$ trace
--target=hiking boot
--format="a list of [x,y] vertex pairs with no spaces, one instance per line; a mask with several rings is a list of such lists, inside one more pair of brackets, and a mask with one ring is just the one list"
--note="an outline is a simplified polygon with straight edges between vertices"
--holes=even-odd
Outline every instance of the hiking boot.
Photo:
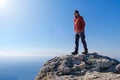
[[75,52],[75,51],[70,54],[75,55],[79,54],[77,53],[79,52]]
[[81,53],[83,54],[88,54],[88,51],[84,51],[84,52]]

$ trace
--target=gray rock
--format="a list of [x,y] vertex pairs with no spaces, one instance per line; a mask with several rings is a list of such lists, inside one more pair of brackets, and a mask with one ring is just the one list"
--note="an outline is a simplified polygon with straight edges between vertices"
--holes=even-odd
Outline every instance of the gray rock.
[[[62,66],[59,68],[59,72],[62,74],[59,75],[66,75],[70,74],[71,69],[69,67],[65,66]],[[58,72],[58,74],[59,74],[59,73]]]
[[78,65],[82,62],[76,58],[72,58],[72,64],[76,64]]
[[111,73],[111,72],[106,73],[105,71],[105,73],[97,72],[88,72],[88,74],[87,72],[85,76],[83,76],[82,80],[120,80],[120,74]]
[[82,70],[86,68],[86,66],[85,62],[81,62],[79,65],[75,64],[74,63],[74,68],[73,66],[72,70],[77,71]]
[[42,66],[41,73],[45,73],[50,72],[50,67],[48,66],[44,66],[43,68]]
[[83,69],[82,71],[81,69],[81,75],[85,75],[87,71],[87,69]]
[[116,67],[116,72],[119,73],[120,73],[120,65],[119,63]]
[[115,59],[113,59],[109,57],[100,55],[96,53],[92,53],[94,54],[80,55],[65,55],[60,57],[56,57],[46,62],[41,69],[38,75],[35,79],[36,80],[120,80],[120,74],[115,74],[114,72],[120,73],[120,66],[119,61],[118,61]]
[[83,61],[84,60],[84,56],[82,55],[75,55],[74,58],[79,61]]
[[98,71],[99,73],[100,69],[99,67],[94,67],[96,68],[91,68],[90,70],[91,72],[96,71]]
[[86,66],[85,62],[82,61],[79,66],[82,71],[84,68],[85,70]]

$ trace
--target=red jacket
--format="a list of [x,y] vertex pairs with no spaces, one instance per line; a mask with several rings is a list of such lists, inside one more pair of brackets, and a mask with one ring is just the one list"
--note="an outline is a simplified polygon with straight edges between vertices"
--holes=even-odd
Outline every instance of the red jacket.
[[85,27],[85,23],[83,17],[81,16],[77,17],[79,18],[74,18],[74,30],[76,33],[83,32]]

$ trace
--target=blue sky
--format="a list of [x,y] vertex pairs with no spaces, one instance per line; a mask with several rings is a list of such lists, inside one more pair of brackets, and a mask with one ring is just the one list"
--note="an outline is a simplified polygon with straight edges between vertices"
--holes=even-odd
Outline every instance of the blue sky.
[[[74,19],[73,12],[76,8],[77,9],[79,10],[81,15],[84,17],[86,24],[86,39],[88,44],[89,52],[97,52],[101,54],[109,55],[115,57],[120,56],[120,42],[119,44],[120,38],[119,36],[120,32],[120,1],[118,0],[66,0],[5,0],[5,4],[0,7],[0,55],[3,56],[39,56],[37,55],[44,56],[48,56],[55,55],[53,56],[59,55],[70,54],[70,52],[74,50],[74,40],[73,21],[73,17]],[[82,45],[80,42],[80,52],[83,50]]]

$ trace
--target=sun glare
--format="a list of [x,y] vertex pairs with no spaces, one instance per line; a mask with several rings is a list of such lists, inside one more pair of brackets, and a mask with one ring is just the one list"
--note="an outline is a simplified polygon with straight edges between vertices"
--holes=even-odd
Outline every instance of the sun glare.
[[5,8],[7,5],[7,1],[5,0],[0,0],[0,8]]

